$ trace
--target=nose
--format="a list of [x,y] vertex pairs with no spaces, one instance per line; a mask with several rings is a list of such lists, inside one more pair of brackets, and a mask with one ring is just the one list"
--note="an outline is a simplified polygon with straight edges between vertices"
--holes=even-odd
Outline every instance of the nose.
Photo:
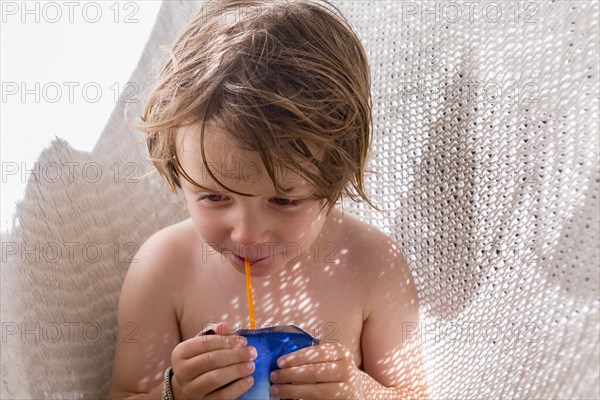
[[[266,220],[257,214],[253,214],[250,210],[250,212],[240,212],[235,219],[233,225],[231,232],[231,241],[244,247],[258,245],[269,241],[269,231]],[[253,254],[249,254],[250,257]]]

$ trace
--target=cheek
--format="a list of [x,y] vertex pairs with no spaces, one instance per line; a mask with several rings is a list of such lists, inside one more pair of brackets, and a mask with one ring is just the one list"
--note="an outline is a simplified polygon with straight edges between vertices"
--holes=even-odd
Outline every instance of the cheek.
[[188,203],[187,210],[195,225],[197,226],[199,222],[204,220],[206,218],[203,218],[202,214],[198,209],[195,204],[192,204]]
[[219,223],[219,219],[214,217],[209,213],[196,207],[192,208],[188,208],[189,213],[194,225],[199,233],[208,240],[210,236],[217,236],[224,229]]

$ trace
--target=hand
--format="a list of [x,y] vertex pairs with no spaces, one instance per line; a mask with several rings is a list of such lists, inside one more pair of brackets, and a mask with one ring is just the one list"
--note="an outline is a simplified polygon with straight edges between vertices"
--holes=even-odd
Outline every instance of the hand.
[[360,399],[359,370],[354,361],[350,350],[344,345],[338,343],[334,344],[328,343],[305,348],[286,355],[279,358],[278,363],[284,360],[285,364],[271,374],[271,394],[281,399],[289,398],[300,399]]
[[253,361],[257,356],[251,354],[252,346],[246,346],[245,337],[230,335],[223,335],[227,330],[227,323],[219,323],[215,329],[216,335],[200,335],[178,344],[172,352],[172,365],[174,372],[171,382],[172,389],[175,400],[193,399],[232,399],[240,396],[251,388],[253,384],[251,375],[255,369]]

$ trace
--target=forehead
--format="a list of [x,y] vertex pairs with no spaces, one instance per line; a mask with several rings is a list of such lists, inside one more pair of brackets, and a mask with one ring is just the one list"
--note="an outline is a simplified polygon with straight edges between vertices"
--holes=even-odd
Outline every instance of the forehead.
[[[233,190],[258,196],[277,194],[273,183],[270,178],[261,158],[259,152],[240,149],[235,146],[233,140],[227,137],[227,135],[207,125],[204,131],[204,154],[211,173],[222,183]],[[207,189],[218,191],[226,191],[211,176],[202,160],[201,133],[199,126],[195,125],[180,129],[177,134],[176,149],[179,162],[188,175],[197,183]],[[295,188],[290,194],[310,194],[315,191],[313,186],[288,166],[282,164],[275,166],[274,171],[278,180],[284,188]],[[195,188],[190,182],[182,178],[182,185]]]

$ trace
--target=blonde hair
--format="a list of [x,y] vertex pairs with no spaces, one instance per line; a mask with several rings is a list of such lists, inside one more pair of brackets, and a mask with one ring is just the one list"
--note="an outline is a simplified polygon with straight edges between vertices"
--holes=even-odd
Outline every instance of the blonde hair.
[[[141,124],[135,126],[146,133],[149,158],[172,192],[181,187],[180,177],[201,188],[182,168],[176,153],[176,134],[179,128],[196,124],[201,126],[200,142],[203,162],[212,178],[227,190],[242,195],[219,182],[210,170],[204,152],[204,127],[209,124],[225,134],[241,149],[258,152],[277,191],[287,193],[276,178],[275,167],[292,169],[317,188],[311,199],[323,201],[328,210],[345,194],[355,201],[361,201],[351,189],[376,210],[364,191],[364,169],[368,156],[372,130],[371,79],[367,58],[360,41],[347,21],[332,4],[325,0],[320,3],[307,0],[221,0],[205,3],[177,39],[170,50],[170,59],[161,71],[158,81],[146,102]],[[319,149],[318,158],[309,148]],[[308,162],[311,168],[303,167]]]

